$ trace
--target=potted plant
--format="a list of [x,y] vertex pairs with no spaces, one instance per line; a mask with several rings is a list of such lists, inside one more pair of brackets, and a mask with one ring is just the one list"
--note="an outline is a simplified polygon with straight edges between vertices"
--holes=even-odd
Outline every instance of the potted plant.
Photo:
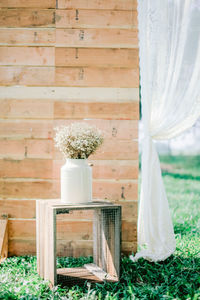
[[101,131],[95,127],[89,125],[85,123],[73,123],[68,126],[64,126],[55,128],[56,132],[55,139],[55,145],[63,154],[66,159],[66,163],[62,166],[61,171],[61,202],[68,203],[86,203],[92,201],[92,168],[88,164],[88,157],[95,152],[97,148],[101,145],[103,141],[103,137]]

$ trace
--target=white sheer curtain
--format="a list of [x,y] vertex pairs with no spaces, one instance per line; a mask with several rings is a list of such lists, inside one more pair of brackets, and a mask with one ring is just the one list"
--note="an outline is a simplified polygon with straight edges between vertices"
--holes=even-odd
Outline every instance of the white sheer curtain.
[[172,222],[169,211],[168,202],[162,180],[159,160],[153,140],[160,139],[169,139],[179,134],[193,125],[200,115],[200,0],[138,0],[139,40],[141,88],[142,106],[142,116],[145,136],[143,141],[142,166],[142,180],[140,204],[139,210],[138,233],[139,251],[132,260],[136,260],[141,257],[143,257],[151,261],[156,261],[163,260],[170,256],[175,250],[175,240]]

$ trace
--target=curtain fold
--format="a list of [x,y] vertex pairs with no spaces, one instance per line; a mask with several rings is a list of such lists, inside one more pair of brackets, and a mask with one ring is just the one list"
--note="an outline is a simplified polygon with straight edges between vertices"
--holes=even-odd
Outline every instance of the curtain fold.
[[142,118],[144,130],[144,138],[142,146],[142,177],[138,224],[138,240],[139,250],[135,257],[131,256],[130,258],[135,261],[141,257],[145,258],[151,261],[158,261],[163,260],[170,256],[175,250],[175,238],[169,210],[168,202],[162,178],[159,160],[155,145],[153,140],[165,139],[169,139],[181,133],[192,126],[200,115],[200,0],[138,0],[139,42],[140,70],[141,86]]

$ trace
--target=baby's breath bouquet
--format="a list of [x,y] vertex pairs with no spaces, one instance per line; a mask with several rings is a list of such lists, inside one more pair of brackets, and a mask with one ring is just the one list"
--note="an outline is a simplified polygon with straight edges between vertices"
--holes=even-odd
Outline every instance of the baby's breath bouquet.
[[73,123],[68,126],[64,126],[55,128],[56,134],[54,139],[55,141],[55,145],[63,154],[65,158],[76,159],[86,159],[95,152],[97,148],[101,145],[103,141],[103,137],[101,131],[95,127],[89,125],[85,123]]

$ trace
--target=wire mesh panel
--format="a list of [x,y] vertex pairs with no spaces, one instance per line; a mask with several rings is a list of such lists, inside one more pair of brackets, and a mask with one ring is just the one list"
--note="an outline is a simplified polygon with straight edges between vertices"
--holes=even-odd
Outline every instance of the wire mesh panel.
[[[83,206],[83,205],[74,206],[70,205],[64,205],[59,202],[54,203],[37,203],[37,251],[38,271],[40,275],[46,279],[50,280],[52,284],[72,285],[84,283],[86,280],[92,282],[115,281],[119,281],[120,263],[120,247],[121,225],[121,206],[102,202],[93,202]],[[40,223],[44,225],[42,230]]]

